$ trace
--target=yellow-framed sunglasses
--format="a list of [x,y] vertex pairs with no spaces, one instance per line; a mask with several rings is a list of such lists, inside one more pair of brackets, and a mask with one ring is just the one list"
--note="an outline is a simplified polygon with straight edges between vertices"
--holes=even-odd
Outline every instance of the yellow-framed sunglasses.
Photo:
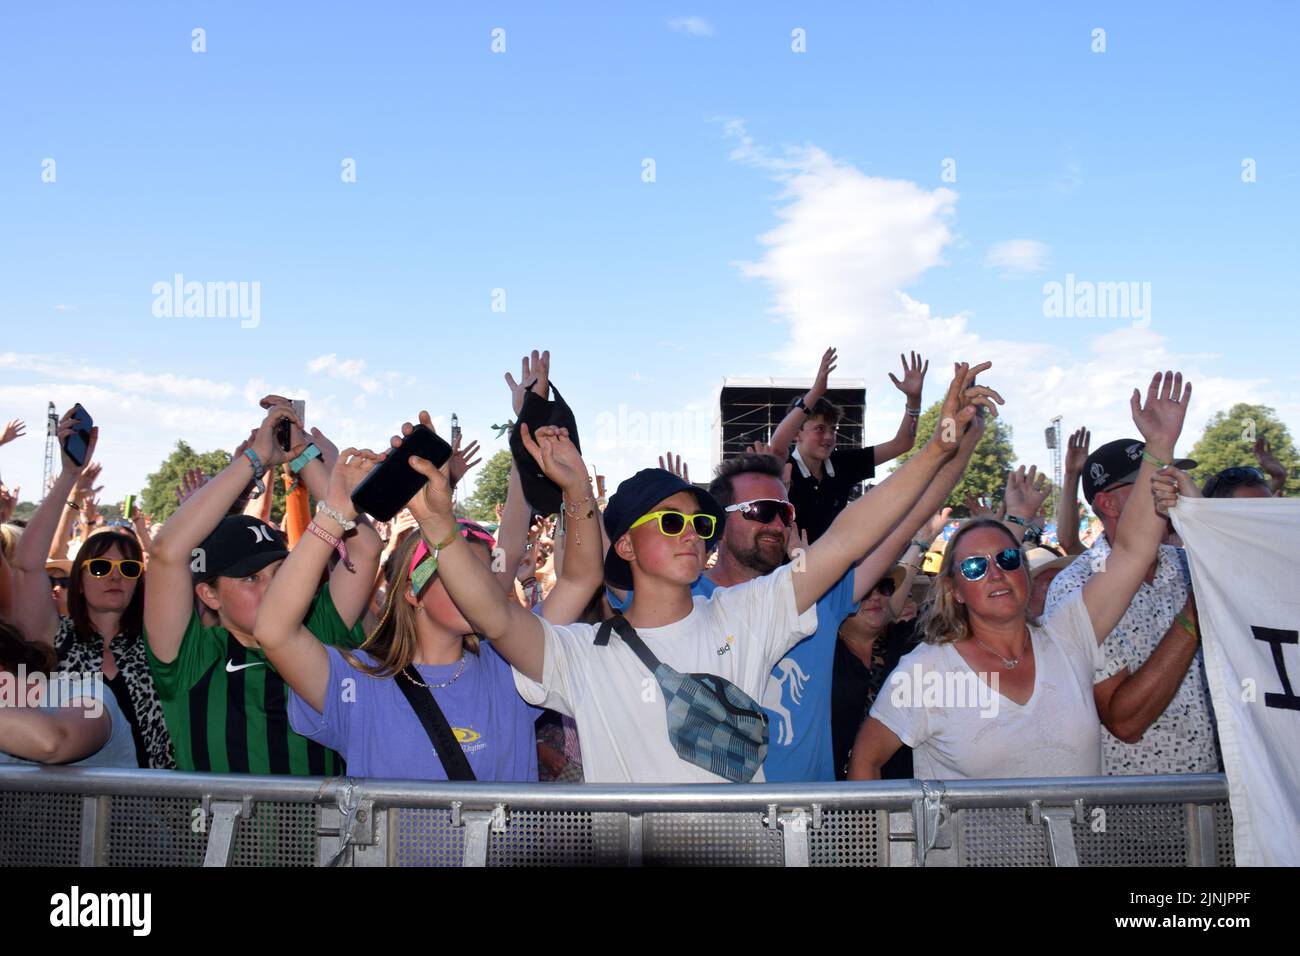
[[714,516],[705,513],[687,514],[678,511],[664,510],[650,513],[639,518],[630,526],[629,531],[654,520],[658,520],[660,533],[670,537],[683,535],[688,522],[693,525],[696,535],[704,541],[712,538],[716,529],[716,520]]

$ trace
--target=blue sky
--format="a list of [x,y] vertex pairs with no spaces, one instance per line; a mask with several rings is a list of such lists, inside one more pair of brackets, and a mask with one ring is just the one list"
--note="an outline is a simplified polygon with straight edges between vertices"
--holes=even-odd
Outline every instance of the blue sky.
[[[712,401],[723,375],[810,375],[825,345],[840,347],[841,374],[868,382],[868,438],[893,435],[903,402],[885,376],[909,347],[934,358],[926,402],[941,393],[944,362],[991,359],[1023,461],[1046,465],[1040,431],[1053,413],[1105,440],[1128,434],[1127,391],[1157,367],[1182,367],[1198,383],[1185,448],[1211,412],[1243,400],[1271,403],[1300,436],[1294,285],[1300,180],[1293,3],[1257,3],[1247,16],[1226,6],[1151,4],[819,4],[811,14],[779,4],[691,4],[613,15],[594,4],[421,4],[81,3],[8,6],[0,15],[0,317],[0,418],[25,417],[30,436],[0,451],[3,480],[31,497],[39,482],[44,403],[82,401],[101,423],[106,498],[136,490],[177,439],[229,450],[258,419],[256,399],[268,389],[308,399],[308,417],[342,443],[375,445],[422,406],[496,448],[487,427],[509,415],[502,375],[532,346],[552,349],[555,380],[577,410],[589,461],[617,481],[670,445],[707,472]],[[229,317],[155,317],[153,286],[180,273],[187,281],[259,283],[260,311],[255,329]],[[1081,281],[1150,283],[1148,320],[1044,316],[1044,285],[1070,275]],[[619,430],[620,409],[664,422],[652,435]],[[205,30],[206,53],[192,52],[193,29]],[[356,160],[356,183],[341,180],[344,160]],[[804,30],[807,52],[792,51],[792,30]],[[1244,159],[1254,160],[1256,182],[1242,182]],[[491,50],[495,28],[505,30],[505,52]],[[1093,29],[1105,29],[1105,52],[1094,52]]]

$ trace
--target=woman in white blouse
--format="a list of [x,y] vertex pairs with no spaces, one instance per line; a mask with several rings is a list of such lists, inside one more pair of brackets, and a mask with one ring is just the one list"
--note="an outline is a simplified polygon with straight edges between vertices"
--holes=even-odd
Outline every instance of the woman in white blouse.
[[1153,560],[1167,524],[1154,510],[1150,482],[1157,468],[1172,460],[1192,389],[1179,373],[1166,372],[1152,379],[1143,405],[1135,388],[1130,401],[1134,421],[1146,442],[1139,471],[1121,518],[1104,573],[1093,575],[1083,589],[1041,622],[1028,617],[1030,582],[1019,541],[1001,522],[983,519],[968,522],[949,540],[931,604],[922,623],[925,643],[903,658],[881,691],[853,746],[849,779],[879,779],[880,768],[904,742],[913,748],[915,777],[923,779],[962,779],[1097,775],[1101,772],[1100,727],[1092,692],[1093,672],[1099,645],[1121,619]]

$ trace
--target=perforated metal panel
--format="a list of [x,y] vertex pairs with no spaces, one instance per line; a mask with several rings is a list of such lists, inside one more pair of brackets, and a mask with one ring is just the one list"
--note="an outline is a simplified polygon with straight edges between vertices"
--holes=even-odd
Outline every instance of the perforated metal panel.
[[254,803],[251,817],[241,818],[236,829],[231,865],[237,867],[311,867],[317,864],[317,851],[318,809],[311,804],[261,802]]
[[761,813],[658,813],[645,815],[643,865],[697,865],[720,866],[783,865],[784,855],[781,830],[764,827]]
[[492,834],[488,860],[488,866],[570,866],[591,865],[598,862],[591,813],[535,811],[516,811],[510,813],[506,833]]
[[1213,804],[1216,834],[1217,865],[1221,867],[1235,867],[1235,847],[1232,815],[1230,806],[1226,801]]
[[810,865],[815,866],[858,866],[871,867],[883,865],[885,859],[882,839],[887,839],[888,827],[888,811],[854,810],[823,811],[821,827],[808,830],[810,845]]
[[956,812],[954,826],[958,835],[958,858],[960,866],[999,866],[1020,867],[1049,865],[1044,828],[1030,824],[1025,808],[992,808],[988,809],[964,809]]
[[109,866],[200,866],[203,862],[207,840],[206,821],[202,816],[199,799],[120,796],[112,798],[108,815],[107,860]]
[[450,810],[434,809],[401,809],[392,811],[397,817],[395,848],[395,865],[423,867],[448,866],[461,866],[464,849],[464,828],[452,827]]
[[80,829],[82,798],[79,794],[51,794],[5,791],[0,793],[0,866],[78,866],[80,862]]

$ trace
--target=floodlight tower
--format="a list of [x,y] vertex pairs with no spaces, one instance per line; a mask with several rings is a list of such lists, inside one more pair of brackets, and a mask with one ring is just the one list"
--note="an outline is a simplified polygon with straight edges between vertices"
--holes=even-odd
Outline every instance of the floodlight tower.
[[43,501],[54,479],[54,466],[57,455],[59,418],[54,404],[51,400],[48,405],[47,416],[47,432],[45,444],[44,465],[44,473],[40,500]]
[[1052,451],[1053,485],[1052,497],[1053,509],[1059,535],[1060,519],[1059,509],[1063,480],[1062,437],[1062,417],[1058,415],[1052,419],[1045,433],[1047,448]]

